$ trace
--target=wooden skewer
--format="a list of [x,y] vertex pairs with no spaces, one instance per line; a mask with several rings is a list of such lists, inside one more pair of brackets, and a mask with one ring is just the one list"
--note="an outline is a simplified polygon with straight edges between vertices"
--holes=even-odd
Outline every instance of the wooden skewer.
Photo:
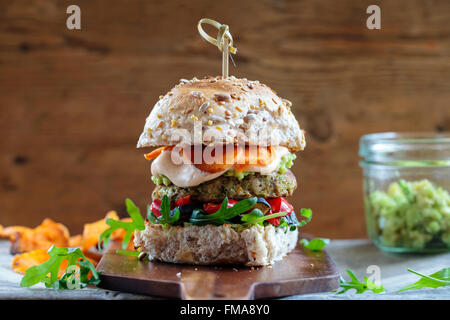
[[[211,19],[203,18],[198,23],[197,27],[200,34],[205,40],[218,47],[218,48],[222,53],[222,77],[225,78],[229,77],[229,59],[231,58],[230,53],[235,54],[237,53],[237,49],[233,45],[233,39],[230,33],[227,25],[220,24],[220,23]],[[210,24],[219,30],[218,35],[216,39],[210,36],[204,31],[202,27],[202,23]]]
[[229,41],[227,37],[224,37],[224,43],[222,53],[222,76],[223,78],[227,78],[229,75]]

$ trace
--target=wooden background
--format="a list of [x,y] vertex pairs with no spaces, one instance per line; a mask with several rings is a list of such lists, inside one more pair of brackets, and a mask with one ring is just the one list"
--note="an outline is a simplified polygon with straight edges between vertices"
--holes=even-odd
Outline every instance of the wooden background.
[[[300,184],[293,201],[297,207],[311,207],[314,212],[313,222],[304,229],[322,237],[365,237],[361,171],[358,165],[358,138],[365,133],[380,131],[450,131],[450,1],[410,0],[384,1],[367,0],[274,1],[214,1],[206,0],[172,1],[40,0],[16,1],[0,0],[0,224],[36,225],[47,216],[67,224],[73,232],[81,231],[83,223],[102,217],[109,208],[124,212],[124,198],[130,197],[143,208],[149,200],[152,187],[149,164],[135,146],[147,115],[160,94],[167,92],[179,79],[220,73],[220,55],[217,49],[199,38],[195,23],[204,16],[229,24],[239,53],[230,74],[262,81],[293,102],[294,110],[300,123],[307,131],[307,149],[298,156],[294,169]],[[369,4],[379,4],[382,10],[382,30],[366,29],[366,9]],[[82,31],[66,29],[66,7],[78,3],[82,12]]]

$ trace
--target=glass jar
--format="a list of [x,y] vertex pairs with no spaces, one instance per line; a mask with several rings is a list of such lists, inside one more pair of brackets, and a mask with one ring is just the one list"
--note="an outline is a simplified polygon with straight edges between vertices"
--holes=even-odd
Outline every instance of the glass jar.
[[443,134],[429,133],[400,133],[388,132],[371,134],[361,137],[359,154],[364,159],[359,163],[363,169],[363,182],[366,222],[369,238],[382,250],[393,252],[437,252],[450,250],[450,133]]

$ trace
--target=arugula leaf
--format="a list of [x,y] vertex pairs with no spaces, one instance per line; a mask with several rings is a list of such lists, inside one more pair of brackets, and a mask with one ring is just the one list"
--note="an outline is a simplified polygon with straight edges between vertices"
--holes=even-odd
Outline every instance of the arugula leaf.
[[[232,207],[227,209],[228,213],[226,218],[229,219],[234,217],[249,210],[255,206],[257,202],[257,198],[255,197],[253,198],[245,199],[240,201],[237,203]],[[228,206],[224,207],[227,208],[227,207]]]
[[[241,221],[245,223],[249,223],[249,224],[263,217],[264,217],[264,215],[261,210],[257,209],[253,209],[250,213],[246,214],[241,217]],[[256,224],[258,224],[262,225],[264,223],[260,222]]]
[[163,224],[167,224],[172,225],[176,223],[179,219],[180,217],[180,209],[176,208],[173,215],[171,215],[170,204],[169,198],[165,195],[164,195],[161,201],[161,205],[160,210],[161,215],[158,219],[151,211],[151,209],[148,213],[147,217],[149,217],[149,212],[150,214],[150,221],[154,221],[154,223]]
[[[20,286],[25,287],[29,287],[41,282],[43,282],[47,288],[62,289],[72,289],[83,288],[90,284],[94,284],[96,285],[100,283],[100,272],[97,272],[95,268],[89,260],[88,261],[79,248],[69,248],[52,246],[47,253],[51,256],[47,261],[39,265],[31,267],[27,270],[21,281]],[[67,267],[65,273],[58,280],[58,275],[61,264],[65,260],[67,260]],[[89,272],[92,272],[92,276],[89,278]],[[77,264],[79,268],[77,270]]]
[[312,251],[322,251],[324,247],[330,243],[330,239],[322,238],[316,238],[310,241],[309,241],[306,239],[302,239],[300,242],[304,247]]
[[[243,224],[244,226],[249,225],[256,224],[263,225],[263,222],[267,220],[279,217],[283,217],[288,213],[286,212],[280,212],[267,215],[263,215],[261,211],[258,209],[254,209],[251,213],[243,215],[240,220],[244,222]],[[254,213],[255,211],[259,211],[259,213]]]
[[174,214],[175,215],[171,216],[169,223],[172,224],[173,224],[179,220],[181,213],[179,208],[177,207],[174,212]]
[[307,224],[307,223],[311,221],[312,217],[312,211],[313,210],[309,209],[302,208],[300,212],[300,216],[306,218],[298,222],[298,227],[302,227]]
[[[98,273],[95,267],[89,260],[85,259],[77,261],[79,266],[80,266],[80,280],[81,282],[87,284],[85,285],[91,284],[98,285],[100,282],[99,274],[100,276],[101,272],[100,270]],[[93,276],[89,278],[89,272],[91,272]]]
[[400,292],[413,289],[419,289],[425,287],[436,288],[450,285],[450,268],[444,268],[439,271],[428,276],[415,271],[410,269],[408,271],[422,277],[421,279],[416,282],[401,289],[397,291]]
[[125,202],[126,204],[127,211],[132,220],[131,222],[127,222],[108,218],[105,223],[110,227],[102,233],[99,237],[98,246],[99,250],[107,246],[109,242],[114,231],[120,229],[124,229],[126,232],[122,242],[122,248],[125,249],[130,241],[132,235],[135,230],[145,230],[145,224],[139,209],[131,200],[127,198]]
[[282,217],[280,220],[280,224],[279,227],[285,228],[286,230],[289,229],[290,226],[288,224],[285,218],[286,217]]
[[140,253],[139,251],[135,251],[123,250],[118,249],[117,251],[116,249],[116,253],[122,255],[138,257]]
[[251,209],[257,202],[257,198],[255,197],[242,200],[237,203],[232,207],[228,208],[228,198],[226,197],[223,201],[218,211],[212,214],[206,214],[203,210],[199,209],[195,209],[192,214],[190,218],[189,222],[195,225],[204,225],[208,224],[219,225],[230,223],[228,220],[233,218],[240,214],[245,212]]
[[162,218],[163,219],[167,221],[171,220],[170,213],[170,203],[168,198],[167,195],[164,195],[161,202],[160,211]]
[[295,224],[289,225],[286,220],[285,216],[280,218],[280,225],[277,227],[284,229],[284,233],[287,233],[289,231],[295,231],[297,229],[297,225]]
[[218,211],[212,214],[209,214],[208,217],[209,219],[213,218],[217,218],[221,219],[222,217],[224,220],[225,216],[226,211],[227,213],[228,207],[228,198],[226,197],[223,201]]
[[370,290],[375,293],[381,293],[386,291],[382,285],[377,286],[374,282],[370,280],[364,275],[364,282],[359,281],[355,275],[351,270],[347,269],[346,271],[350,277],[352,281],[348,282],[341,276],[340,283],[340,291],[332,291],[338,293],[336,294],[341,294],[346,292],[351,289],[355,289],[357,294],[361,294],[367,290]]

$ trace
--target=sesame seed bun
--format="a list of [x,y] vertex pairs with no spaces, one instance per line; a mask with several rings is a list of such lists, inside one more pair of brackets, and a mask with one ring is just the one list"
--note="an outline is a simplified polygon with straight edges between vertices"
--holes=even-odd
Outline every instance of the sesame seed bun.
[[269,87],[256,81],[231,77],[224,79],[220,77],[211,77],[203,79],[182,80],[156,103],[146,121],[144,129],[139,139],[137,147],[151,147],[177,144],[183,140],[190,144],[229,144],[244,143],[250,145],[287,147],[292,153],[301,150],[305,147],[305,139],[304,134],[290,109],[292,103],[281,98]]

